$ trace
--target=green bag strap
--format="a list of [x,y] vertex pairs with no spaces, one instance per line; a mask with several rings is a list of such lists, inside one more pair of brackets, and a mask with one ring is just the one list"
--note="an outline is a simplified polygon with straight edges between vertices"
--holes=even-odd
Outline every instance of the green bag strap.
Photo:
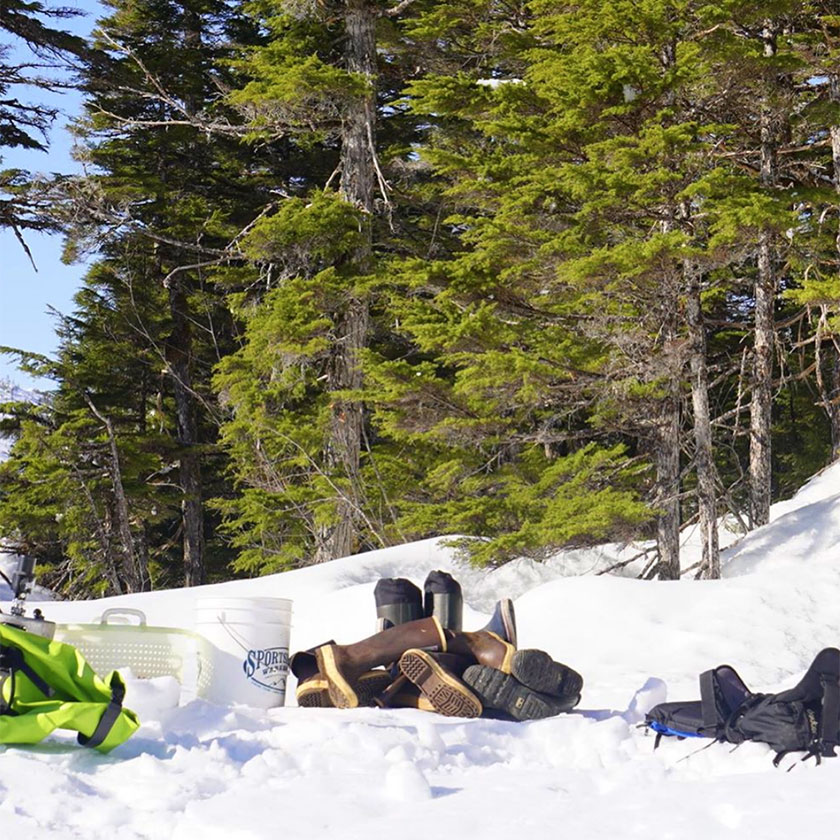
[[[118,672],[113,672],[103,678],[97,675],[78,650],[71,645],[48,640],[0,622],[0,652],[5,648],[16,650],[7,656],[5,669],[0,670],[0,707],[7,700],[15,705],[12,710],[0,708],[0,744],[36,744],[57,729],[71,729],[84,735],[80,742],[97,751],[106,753],[129,738],[140,727],[136,714],[122,705],[125,694],[124,684]],[[20,656],[25,667],[20,669]]]
[[[5,699],[4,689],[6,682],[12,680],[12,671],[0,671],[0,715],[13,715],[17,714],[11,707],[11,703]],[[14,683],[11,682],[9,697],[12,698],[14,693]]]
[[92,735],[88,737],[79,732],[77,738],[78,744],[92,748],[96,748],[104,742],[122,712],[122,704],[125,694],[125,687],[116,672],[112,676],[110,685],[111,689],[111,700],[102,715]]
[[25,661],[22,650],[14,646],[0,645],[0,669],[9,671],[12,682],[12,687],[10,698],[14,696],[14,676],[16,671],[23,673],[39,691],[49,698],[53,697],[55,692]]

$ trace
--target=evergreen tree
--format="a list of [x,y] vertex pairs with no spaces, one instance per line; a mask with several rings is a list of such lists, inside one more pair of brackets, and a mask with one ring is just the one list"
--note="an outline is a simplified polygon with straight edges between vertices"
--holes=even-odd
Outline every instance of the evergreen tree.
[[[832,461],[840,455],[840,351],[838,347],[837,319],[840,301],[837,267],[840,262],[840,222],[836,208],[840,185],[840,77],[837,71],[838,50],[840,46],[840,5],[830,1],[813,4],[799,19],[800,27],[794,44],[803,65],[798,75],[800,127],[791,144],[797,148],[796,161],[799,178],[808,189],[803,203],[799,231],[809,233],[809,248],[801,249],[797,265],[798,285],[788,291],[789,298],[806,307],[814,331],[808,339],[800,333],[795,337],[801,352],[811,342],[814,380],[819,402],[829,422]],[[795,454],[791,453],[788,463],[796,462]]]
[[205,491],[202,467],[218,421],[209,390],[210,372],[232,340],[232,327],[223,296],[216,291],[214,269],[236,260],[228,246],[269,198],[258,172],[272,152],[256,155],[239,144],[235,136],[208,135],[189,120],[208,112],[225,119],[233,118],[219,107],[221,92],[232,85],[235,77],[226,62],[232,57],[232,37],[248,36],[244,20],[222,3],[130,0],[114,3],[114,15],[100,22],[99,53],[84,71],[89,121],[80,128],[86,138],[88,158],[104,175],[89,177],[83,186],[87,194],[95,189],[97,202],[87,211],[111,213],[118,207],[126,218],[116,237],[112,228],[103,251],[122,268],[118,282],[154,291],[162,318],[143,319],[138,326],[164,374],[158,398],[164,408],[177,449],[178,484],[181,492],[180,521],[185,582],[190,585],[205,582]]
[[[442,521],[445,528],[495,538],[473,547],[476,559],[495,563],[523,553],[542,558],[561,546],[597,541],[609,532],[630,534],[648,515],[629,488],[639,477],[621,447],[621,436],[606,424],[595,425],[593,396],[596,383],[604,382],[609,353],[601,338],[580,328],[582,322],[592,323],[585,292],[557,274],[563,246],[580,205],[565,173],[575,165],[580,142],[559,122],[570,110],[550,97],[574,75],[573,69],[534,70],[535,35],[524,9],[488,3],[469,5],[467,15],[481,6],[481,28],[450,10],[430,13],[413,24],[413,29],[447,46],[453,39],[474,61],[418,81],[409,88],[413,109],[433,126],[423,156],[434,166],[443,188],[438,233],[459,243],[435,261],[411,260],[401,269],[411,295],[394,294],[394,316],[423,353],[426,360],[395,359],[371,373],[379,390],[378,420],[389,436],[409,444],[415,454],[415,487],[406,488],[394,505],[405,513],[399,524],[407,533],[428,533]],[[417,452],[429,453],[417,464]]]
[[[525,65],[514,72],[490,61],[480,74],[429,78],[414,85],[415,107],[433,119],[443,115],[468,122],[482,137],[465,152],[464,132],[444,131],[427,154],[451,185],[448,195],[471,208],[449,217],[466,249],[457,258],[420,271],[418,302],[399,314],[405,327],[437,358],[467,373],[462,388],[480,396],[497,420],[502,410],[487,391],[518,375],[517,350],[531,366],[546,356],[564,371],[573,345],[590,365],[568,373],[567,405],[586,406],[570,429],[554,432],[558,444],[610,435],[627,440],[655,466],[648,498],[656,513],[659,560],[650,571],[671,579],[680,575],[679,552],[683,391],[690,368],[698,513],[704,538],[703,574],[719,575],[716,528],[718,510],[703,307],[745,299],[732,280],[757,253],[748,243],[763,224],[771,239],[795,223],[792,195],[755,177],[749,169],[753,126],[762,123],[754,103],[764,101],[748,83],[732,84],[735,78],[779,79],[774,115],[789,105],[784,74],[791,60],[787,53],[763,75],[763,54],[740,19],[765,25],[757,8],[659,2],[640,5],[592,1],[558,6],[551,2],[530,4],[534,19],[518,30],[534,40]],[[549,308],[552,340],[565,359],[529,343],[541,312]],[[449,393],[440,411],[451,427],[467,412]],[[508,338],[491,373],[478,374],[494,357],[487,336]],[[552,403],[531,381],[527,404],[532,412]],[[528,298],[516,297],[529,289],[522,276],[535,278]],[[419,390],[406,383],[402,401]],[[451,346],[444,339],[446,325],[451,325]],[[718,152],[732,147],[736,161]]]
[[[87,116],[78,126],[90,175],[70,181],[69,254],[91,249],[99,255],[76,299],[77,311],[62,324],[62,348],[52,372],[59,384],[48,423],[25,427],[3,482],[7,500],[16,495],[25,506],[41,454],[61,453],[51,468],[66,473],[66,487],[97,479],[63,501],[79,515],[63,517],[59,543],[72,564],[80,565],[87,544],[81,530],[100,538],[89,558],[106,569],[137,567],[135,575],[108,573],[105,578],[114,592],[172,583],[196,584],[205,581],[208,567],[216,576],[230,557],[215,537],[208,550],[205,535],[214,525],[212,512],[205,510],[205,498],[226,493],[225,463],[215,445],[219,417],[209,385],[213,365],[232,347],[234,328],[219,282],[239,281],[237,235],[271,198],[260,175],[273,148],[256,153],[242,146],[236,136],[212,137],[191,122],[196,114],[211,113],[232,125],[235,115],[219,106],[220,90],[233,86],[232,36],[245,37],[253,30],[221,3],[131,0],[113,3],[113,14],[101,22],[98,39],[83,68]],[[78,469],[79,463],[108,463],[107,475]],[[107,453],[95,459],[88,452],[93,443]]]
[[215,0],[115,0],[82,73],[88,115],[78,126],[89,175],[70,181],[69,253],[96,252],[74,315],[60,321],[61,349],[55,362],[29,356],[29,365],[59,384],[50,403],[13,409],[19,441],[0,473],[0,531],[51,564],[66,591],[128,591],[183,580],[194,583],[233,558],[211,532],[220,514],[240,572],[266,572],[418,537],[459,532],[477,563],[549,556],[561,547],[642,536],[656,539],[641,576],[680,577],[680,527],[697,519],[704,544],[697,575],[719,576],[718,521],[724,505],[749,524],[765,522],[772,497],[791,490],[827,456],[828,427],[840,441],[836,197],[840,189],[835,3],[631,0],[415,2],[258,0],[242,11]]
[[[3,39],[0,43],[0,165],[3,148],[20,148],[46,151],[46,131],[56,114],[55,108],[22,97],[20,90],[31,96],[39,89],[52,89],[60,84],[43,71],[66,65],[72,57],[84,52],[84,41],[52,25],[79,13],[67,7],[51,8],[37,1],[9,0],[0,5],[0,31]],[[0,170],[0,227],[11,228],[26,250],[23,232],[28,229],[41,230],[54,228],[54,221],[49,211],[48,201],[42,190],[32,187],[27,173],[16,169]],[[33,56],[41,67],[41,73],[33,73],[33,61],[22,58],[13,58],[13,46],[20,46],[17,55]]]
[[277,173],[278,206],[255,223],[242,246],[272,281],[269,293],[239,297],[237,311],[246,323],[243,347],[220,365],[216,384],[232,414],[223,431],[242,494],[221,504],[240,552],[241,568],[271,570],[291,564],[323,561],[388,541],[388,521],[393,519],[386,479],[376,460],[385,447],[375,436],[364,400],[363,352],[373,347],[388,354],[403,352],[388,323],[380,317],[382,293],[389,286],[389,260],[416,241],[426,210],[409,192],[418,175],[412,169],[417,122],[400,103],[402,86],[417,65],[406,60],[412,48],[398,29],[403,5],[362,0],[309,6],[281,1],[252,6],[270,33],[268,44],[251,52],[244,61],[253,79],[231,97],[250,117],[256,136],[284,136],[291,145],[313,150],[307,166],[290,177],[282,170]]

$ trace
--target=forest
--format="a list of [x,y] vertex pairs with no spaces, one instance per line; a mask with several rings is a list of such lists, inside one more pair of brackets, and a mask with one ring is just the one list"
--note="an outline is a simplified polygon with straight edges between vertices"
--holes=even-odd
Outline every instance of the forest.
[[[23,40],[44,65],[63,69],[83,98],[83,114],[72,126],[82,173],[47,176],[0,168],[0,222],[26,247],[28,230],[50,230],[63,235],[65,259],[89,264],[73,310],[55,318],[60,350],[52,358],[5,346],[25,371],[53,382],[41,401],[2,404],[0,428],[15,441],[0,469],[0,537],[11,550],[38,558],[44,583],[69,597],[99,596],[266,574],[430,536],[453,535],[475,564],[494,566],[520,556],[544,560],[562,548],[638,539],[647,579],[719,578],[718,522],[743,532],[767,523],[770,508],[840,453],[840,3],[779,0],[249,0],[108,0],[89,41],[64,31],[71,10],[36,0],[0,2],[1,41]],[[47,78],[0,50],[0,148],[40,148],[54,112],[37,102]],[[704,559],[686,568],[680,564],[680,531],[692,522],[701,528]]]

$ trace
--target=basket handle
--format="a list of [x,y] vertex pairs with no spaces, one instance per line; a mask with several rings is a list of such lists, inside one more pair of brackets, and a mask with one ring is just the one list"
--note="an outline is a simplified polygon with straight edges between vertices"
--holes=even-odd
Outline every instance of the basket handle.
[[99,622],[104,625],[109,623],[109,619],[113,616],[132,616],[138,619],[139,626],[146,626],[146,614],[141,610],[133,608],[125,608],[117,607],[115,608],[109,608],[104,611],[100,617]]

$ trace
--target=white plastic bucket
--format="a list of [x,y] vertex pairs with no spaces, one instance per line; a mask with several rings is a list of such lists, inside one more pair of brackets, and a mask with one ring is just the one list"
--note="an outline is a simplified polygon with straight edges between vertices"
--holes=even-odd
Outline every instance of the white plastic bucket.
[[284,705],[286,682],[289,669],[289,645],[292,605],[290,600],[275,598],[214,598],[198,600],[196,604],[195,628],[209,643],[212,674],[206,686],[200,691],[200,695],[211,702],[223,704],[234,702],[265,708]]

